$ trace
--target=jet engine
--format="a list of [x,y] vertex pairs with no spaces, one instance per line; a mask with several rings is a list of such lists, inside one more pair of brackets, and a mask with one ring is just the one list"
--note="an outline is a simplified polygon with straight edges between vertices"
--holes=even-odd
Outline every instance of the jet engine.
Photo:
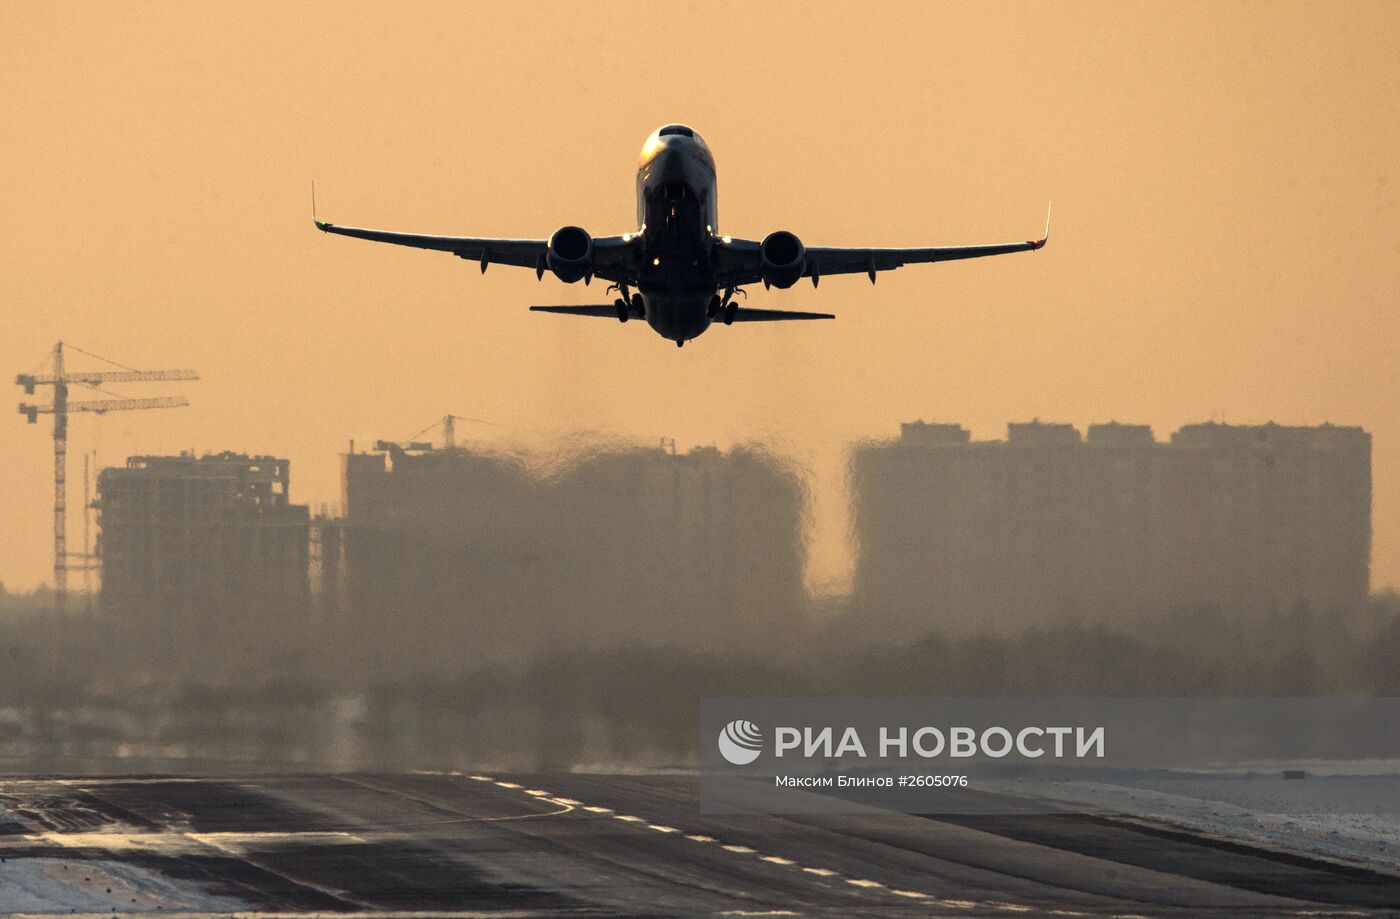
[[775,231],[764,238],[760,246],[762,278],[765,284],[784,289],[791,287],[802,277],[806,266],[806,258],[805,247],[797,236],[787,231]]
[[547,254],[547,264],[551,271],[564,283],[574,283],[581,279],[591,278],[593,272],[594,250],[592,238],[584,229],[574,226],[563,226],[550,237]]

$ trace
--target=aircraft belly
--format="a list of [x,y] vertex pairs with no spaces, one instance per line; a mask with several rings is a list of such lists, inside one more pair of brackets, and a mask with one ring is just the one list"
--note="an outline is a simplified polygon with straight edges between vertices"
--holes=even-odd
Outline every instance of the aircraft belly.
[[668,339],[677,341],[688,340],[702,334],[710,324],[707,309],[711,295],[696,297],[649,296],[644,293],[647,323],[659,334]]

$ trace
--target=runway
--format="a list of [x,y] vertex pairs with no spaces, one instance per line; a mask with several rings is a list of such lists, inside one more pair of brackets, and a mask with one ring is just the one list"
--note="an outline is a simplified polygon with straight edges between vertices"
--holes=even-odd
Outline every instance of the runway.
[[906,815],[726,817],[699,814],[693,775],[507,775],[491,774],[366,774],[193,778],[0,778],[0,911],[25,914],[222,913],[533,916],[858,916],[1167,916],[1392,915],[1400,902],[1400,877],[1297,854],[1270,851],[1141,821],[1076,815],[932,818]]

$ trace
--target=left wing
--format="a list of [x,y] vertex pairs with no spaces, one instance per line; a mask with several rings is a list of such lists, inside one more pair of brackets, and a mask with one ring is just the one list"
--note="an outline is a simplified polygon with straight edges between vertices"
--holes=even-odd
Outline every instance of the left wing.
[[[479,262],[482,273],[490,264],[502,264],[536,269],[537,279],[545,272],[548,240],[466,237],[415,234],[342,226],[312,218],[317,228],[324,232],[355,238],[404,246],[448,252],[466,260]],[[621,236],[594,238],[594,269],[591,275],[615,282],[634,282],[636,256],[634,242]]]
[[[892,270],[908,264],[929,263],[1037,250],[1046,245],[1049,236],[1050,216],[1048,211],[1044,235],[1039,239],[1013,243],[954,247],[896,248],[806,247],[806,266],[802,276],[811,278],[814,286],[826,275],[864,273],[874,284],[876,272]],[[718,274],[725,285],[732,286],[757,283],[763,279],[759,264],[761,242],[732,238],[716,246]]]

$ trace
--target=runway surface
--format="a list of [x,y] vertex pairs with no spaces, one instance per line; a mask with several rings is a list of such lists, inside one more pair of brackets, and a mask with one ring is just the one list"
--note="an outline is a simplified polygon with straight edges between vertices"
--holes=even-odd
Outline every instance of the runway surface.
[[332,912],[506,916],[680,916],[723,915],[891,916],[1164,916],[1395,915],[1400,908],[1400,877],[1296,854],[1264,850],[1139,821],[1078,815],[932,818],[906,815],[727,817],[699,814],[694,776],[545,775],[372,774],[217,778],[0,779],[0,913],[196,912],[310,914]]

